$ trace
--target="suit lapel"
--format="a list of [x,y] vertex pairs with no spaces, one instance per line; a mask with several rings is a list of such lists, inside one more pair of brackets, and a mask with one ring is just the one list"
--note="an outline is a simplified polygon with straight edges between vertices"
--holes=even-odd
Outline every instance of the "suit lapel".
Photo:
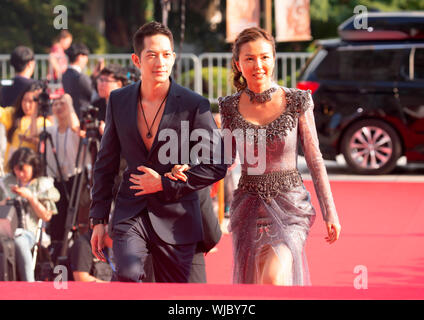
[[171,81],[170,88],[167,100],[165,104],[165,108],[160,122],[158,128],[154,141],[150,150],[148,153],[148,159],[151,157],[155,149],[158,145],[158,136],[162,129],[169,128],[171,123],[172,123],[175,116],[179,111],[179,104],[177,98],[179,97],[178,92],[178,85],[170,77]]

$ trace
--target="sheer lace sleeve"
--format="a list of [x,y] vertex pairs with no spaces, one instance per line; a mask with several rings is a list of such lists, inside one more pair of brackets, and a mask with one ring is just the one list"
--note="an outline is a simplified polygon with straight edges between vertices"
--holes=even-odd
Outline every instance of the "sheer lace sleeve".
[[319,147],[319,143],[316,130],[313,109],[314,107],[312,97],[309,91],[302,91],[298,93],[304,95],[304,105],[301,109],[298,127],[301,144],[307,164],[313,180],[315,190],[317,195],[324,220],[331,223],[339,223],[339,221],[334,202],[326,169],[324,163]]
[[236,107],[236,101],[233,96],[229,96],[225,97],[221,97],[218,99],[219,111],[221,119],[221,131],[224,143],[225,163],[229,166],[233,165],[236,161],[237,151],[236,140],[233,134],[235,129],[233,124],[234,114],[234,109],[231,109]]

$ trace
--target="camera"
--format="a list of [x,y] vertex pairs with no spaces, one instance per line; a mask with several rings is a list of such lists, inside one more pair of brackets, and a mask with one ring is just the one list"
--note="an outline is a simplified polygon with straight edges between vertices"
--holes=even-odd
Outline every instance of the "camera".
[[50,100],[50,95],[48,91],[48,87],[47,82],[46,80],[39,82],[42,91],[37,98],[34,98],[34,101],[38,102],[38,111],[40,116],[46,117],[50,113],[52,102],[51,98]]
[[87,131],[87,136],[90,137],[98,137],[99,135],[99,128],[100,122],[98,118],[98,116],[99,108],[91,106],[81,108],[81,127],[85,130]]
[[17,217],[18,218],[17,225],[18,228],[24,228],[24,219],[26,210],[26,206],[23,200],[19,198],[14,198],[16,199],[10,199],[6,201],[6,205],[8,206],[12,206],[15,208]]

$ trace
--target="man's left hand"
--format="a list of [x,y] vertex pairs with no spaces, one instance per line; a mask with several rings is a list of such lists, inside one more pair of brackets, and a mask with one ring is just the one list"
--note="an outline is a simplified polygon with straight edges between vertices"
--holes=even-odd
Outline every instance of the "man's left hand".
[[129,181],[135,184],[129,188],[135,190],[141,190],[134,195],[137,196],[158,192],[163,190],[163,188],[161,180],[161,176],[154,170],[150,168],[144,166],[140,166],[136,169],[144,173],[140,175],[132,174],[131,173]]

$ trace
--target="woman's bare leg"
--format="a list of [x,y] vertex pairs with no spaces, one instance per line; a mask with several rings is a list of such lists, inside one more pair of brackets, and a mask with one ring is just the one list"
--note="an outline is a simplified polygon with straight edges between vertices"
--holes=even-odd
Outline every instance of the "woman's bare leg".
[[286,286],[292,285],[293,269],[293,258],[290,250],[284,243],[275,248],[278,252],[282,260],[281,262],[279,258],[272,247],[269,245],[264,246],[261,251],[258,258],[259,258],[258,264],[259,270],[259,284],[287,285]]

